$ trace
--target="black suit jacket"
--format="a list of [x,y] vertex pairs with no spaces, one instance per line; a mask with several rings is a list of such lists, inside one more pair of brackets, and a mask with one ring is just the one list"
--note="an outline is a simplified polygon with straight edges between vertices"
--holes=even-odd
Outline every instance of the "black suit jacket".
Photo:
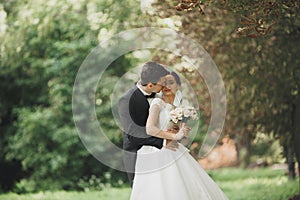
[[139,89],[135,85],[130,89],[120,98],[119,103],[119,114],[120,118],[124,131],[123,139],[124,159],[125,168],[126,168],[129,179],[132,185],[134,175],[136,159],[136,153],[143,145],[147,145],[154,146],[160,149],[163,145],[163,139],[147,135],[146,130],[146,123],[149,113],[149,104],[147,99]]

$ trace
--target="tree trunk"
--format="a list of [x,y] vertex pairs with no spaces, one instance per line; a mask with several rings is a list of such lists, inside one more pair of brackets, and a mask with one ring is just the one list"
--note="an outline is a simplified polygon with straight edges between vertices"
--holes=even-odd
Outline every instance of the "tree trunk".
[[246,135],[244,139],[244,143],[242,147],[240,148],[238,148],[239,154],[239,160],[241,167],[245,168],[249,167],[251,159],[252,151],[252,145],[251,147],[252,137],[250,133]]
[[294,151],[293,145],[294,144],[287,144],[285,148],[285,156],[287,161],[288,167],[288,175],[291,180],[294,180],[296,176],[295,169]]
[[300,158],[300,95],[298,95],[298,96],[295,103],[294,118],[293,122],[294,126],[293,137],[294,149],[296,157],[298,163],[298,167],[299,183],[299,195],[300,193]]

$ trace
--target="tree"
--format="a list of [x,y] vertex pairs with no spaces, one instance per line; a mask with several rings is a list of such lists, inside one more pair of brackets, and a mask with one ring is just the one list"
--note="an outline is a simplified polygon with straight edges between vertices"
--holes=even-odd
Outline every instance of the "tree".
[[[196,1],[185,0],[180,2],[166,1],[155,5],[159,17],[180,19],[182,25],[180,31],[194,38],[207,49],[219,67],[224,78],[227,89],[228,107],[226,126],[225,132],[236,138],[238,147],[245,146],[249,155],[251,155],[251,143],[258,131],[273,134],[280,139],[283,146],[288,146],[292,153],[299,152],[299,144],[294,145],[298,132],[293,126],[296,119],[292,117],[295,110],[299,92],[299,59],[296,55],[300,48],[294,43],[299,43],[299,1]],[[249,156],[245,156],[247,162]]]
[[[139,11],[135,1],[129,1],[116,4],[110,1],[103,1],[85,0],[73,2],[64,0],[41,2],[37,0],[27,2],[7,1],[0,3],[1,12],[5,19],[0,25],[6,27],[1,34],[1,61],[0,68],[1,88],[0,113],[1,139],[1,164],[3,169],[8,169],[10,165],[16,168],[10,168],[9,172],[1,170],[1,189],[6,190],[14,189],[18,192],[25,192],[43,189],[83,189],[86,185],[79,181],[88,179],[95,174],[104,179],[100,181],[112,181],[104,178],[106,172],[117,174],[110,179],[122,179],[127,180],[123,173],[114,171],[98,162],[83,146],[77,134],[72,117],[72,91],[76,73],[84,59],[94,47],[114,34],[128,26],[139,22],[136,18]],[[114,79],[119,73],[124,72],[130,65],[128,59],[123,56],[113,63],[111,69],[106,72]],[[101,115],[110,112],[110,101],[103,101],[103,105],[99,111]],[[108,96],[107,91],[100,88],[98,96]],[[116,127],[112,127],[111,131],[121,131]],[[5,182],[6,178],[12,181],[9,185]],[[110,91],[113,85],[106,85]],[[109,123],[105,125],[107,129],[111,128]],[[6,177],[15,173],[16,177]],[[127,6],[133,6],[127,10]]]

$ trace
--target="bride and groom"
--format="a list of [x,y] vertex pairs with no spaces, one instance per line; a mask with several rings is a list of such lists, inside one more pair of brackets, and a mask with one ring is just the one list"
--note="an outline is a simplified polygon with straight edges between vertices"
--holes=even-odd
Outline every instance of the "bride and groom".
[[[203,200],[227,200],[226,196],[190,154],[188,149],[178,141],[187,136],[190,129],[185,125],[175,132],[168,128],[170,117],[170,111],[179,105],[181,101],[180,88],[181,82],[179,76],[174,72],[170,72],[164,67],[158,63],[154,62],[148,62],[143,65],[140,80],[119,99],[119,113],[124,132],[123,138],[124,160],[124,165],[132,187],[130,200]],[[155,97],[152,101],[149,106],[148,98]],[[155,94],[161,92],[162,97],[156,97]]]

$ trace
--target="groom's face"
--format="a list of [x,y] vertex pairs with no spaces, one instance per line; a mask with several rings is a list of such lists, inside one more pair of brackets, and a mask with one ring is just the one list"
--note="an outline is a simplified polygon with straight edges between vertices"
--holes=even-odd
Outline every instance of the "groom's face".
[[153,92],[158,93],[162,90],[165,85],[166,81],[166,77],[161,77],[159,81],[155,84],[153,84],[152,91]]

